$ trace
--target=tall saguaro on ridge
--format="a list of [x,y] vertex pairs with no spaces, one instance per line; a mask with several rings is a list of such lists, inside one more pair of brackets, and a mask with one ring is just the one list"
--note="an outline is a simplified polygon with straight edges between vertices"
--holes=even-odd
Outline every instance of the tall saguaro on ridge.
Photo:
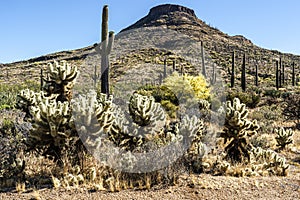
[[235,76],[235,53],[233,50],[232,55],[232,62],[231,77],[231,88],[235,87],[234,86]]
[[205,61],[204,48],[204,44],[202,40],[201,43],[201,51],[202,65],[202,73],[205,78],[206,78],[206,72]]
[[246,89],[246,55],[244,52],[243,59],[242,67],[241,82],[241,86],[243,91],[247,90]]
[[109,57],[108,57],[111,51],[113,45],[114,39],[114,32],[112,31],[108,33],[108,7],[106,4],[103,8],[102,17],[102,21],[101,40],[101,93],[103,93],[109,95],[109,65],[110,65],[109,61]]

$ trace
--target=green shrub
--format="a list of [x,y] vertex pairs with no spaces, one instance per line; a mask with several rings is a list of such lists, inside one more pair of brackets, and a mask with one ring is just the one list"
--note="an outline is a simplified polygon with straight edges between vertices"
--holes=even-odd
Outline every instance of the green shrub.
[[249,89],[245,92],[244,92],[239,89],[229,89],[226,100],[233,101],[234,98],[239,98],[242,103],[246,104],[247,107],[251,108],[255,108],[259,103],[261,99],[261,98],[260,94],[255,92],[256,91],[249,91]]

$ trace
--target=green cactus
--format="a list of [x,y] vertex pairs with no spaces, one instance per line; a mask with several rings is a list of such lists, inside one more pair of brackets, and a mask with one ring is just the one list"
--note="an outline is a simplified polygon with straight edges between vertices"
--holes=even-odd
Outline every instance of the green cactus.
[[164,61],[164,65],[163,78],[164,80],[167,76],[167,61],[165,57]]
[[235,87],[234,86],[235,76],[235,53],[233,50],[232,57],[232,62],[231,77],[231,88]]
[[207,100],[201,99],[198,101],[199,107],[199,109],[202,110],[209,110],[209,109],[211,105]]
[[76,127],[80,135],[81,139],[85,145],[88,145],[89,149],[96,149],[93,147],[98,147],[101,143],[101,136],[106,133],[110,131],[114,121],[114,116],[112,106],[112,96],[108,97],[104,94],[100,94],[98,98],[96,92],[92,90],[86,95],[80,95],[76,98],[72,100],[72,105],[73,119],[74,117]]
[[68,102],[57,102],[54,100],[50,100],[46,97],[38,106],[34,106],[30,107],[30,112],[33,117],[33,129],[28,137],[30,138],[29,143],[31,143],[31,140],[38,141],[42,143],[47,144],[48,142],[53,140],[55,146],[58,146],[59,144],[60,137],[68,137],[71,135],[71,131],[66,129],[68,125],[71,115]]
[[129,112],[134,122],[140,126],[147,126],[152,124],[156,124],[158,122],[165,122],[165,118],[166,118],[164,111],[159,103],[156,103],[154,98],[151,96],[152,97],[143,96],[139,94],[136,93],[131,96],[129,106]]
[[292,86],[295,86],[295,62],[293,62],[292,65]]
[[68,64],[65,60],[60,62],[54,61],[54,63],[49,63],[48,66],[49,80],[44,79],[45,85],[44,84],[44,89],[48,94],[49,97],[52,94],[59,94],[58,101],[70,101],[72,98],[72,89],[74,85],[79,74],[79,71],[78,71],[76,66]]
[[109,57],[108,57],[112,49],[114,40],[114,32],[112,31],[108,33],[108,7],[106,4],[103,8],[102,17],[102,21],[101,40],[101,93],[103,93],[109,95],[109,67],[110,63],[109,62]]
[[286,146],[293,143],[293,135],[294,133],[292,129],[285,130],[282,126],[280,129],[275,129],[275,133],[277,134],[275,138],[277,142],[277,146],[279,147],[279,150],[281,150],[285,148],[286,148]]
[[202,40],[201,42],[201,51],[202,65],[202,74],[206,79],[206,69],[205,62],[204,49],[204,45]]
[[46,91],[41,91],[36,93],[28,89],[22,90],[18,96],[18,107],[27,113],[27,120],[32,123],[32,128],[28,135],[28,139],[25,141],[29,149],[36,149],[41,150],[46,155],[54,156],[55,159],[58,160],[71,141],[76,141],[76,131],[71,118],[71,110],[69,101],[72,99],[72,88],[79,73],[76,66],[72,66],[64,61],[58,62],[54,61],[54,63],[48,63],[48,78],[43,80],[45,83],[43,89]]
[[259,127],[256,120],[252,122],[247,119],[248,111],[245,104],[241,103],[238,98],[234,98],[233,102],[229,101],[226,102],[226,114],[224,127],[223,131],[220,136],[224,138],[224,143],[227,143],[229,141],[225,149],[228,157],[235,161],[241,162],[245,158],[249,159],[249,148],[250,144],[249,143],[248,138],[256,134]]
[[286,176],[289,166],[286,162],[285,158],[278,155],[275,151],[269,150],[265,150],[259,147],[255,148],[254,147],[251,151],[252,158],[251,165],[255,167],[256,171],[261,175],[263,175],[264,171],[267,171],[269,175],[270,174],[275,175]]
[[276,89],[278,90],[280,86],[279,79],[279,71],[280,73],[279,68],[279,63],[277,59],[276,61]]
[[256,63],[255,68],[255,86],[258,86],[258,66]]
[[244,52],[243,59],[242,67],[241,82],[241,87],[244,92],[246,89],[246,55]]

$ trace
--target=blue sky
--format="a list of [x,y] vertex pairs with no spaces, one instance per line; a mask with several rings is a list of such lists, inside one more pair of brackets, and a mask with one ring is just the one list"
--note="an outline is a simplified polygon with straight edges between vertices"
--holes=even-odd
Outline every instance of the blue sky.
[[208,24],[213,26],[230,35],[243,35],[249,39],[254,43],[262,47],[300,55],[300,0],[294,0],[223,0],[170,0],[168,1],[160,0],[54,0],[0,0],[0,63],[7,63],[31,58],[46,54],[64,50],[70,50],[87,46],[95,43],[100,40],[100,29],[102,6],[108,3],[110,14],[109,29],[117,32],[135,22],[147,14],[152,7],[161,4],[167,3],[180,4],[194,9],[197,16]]

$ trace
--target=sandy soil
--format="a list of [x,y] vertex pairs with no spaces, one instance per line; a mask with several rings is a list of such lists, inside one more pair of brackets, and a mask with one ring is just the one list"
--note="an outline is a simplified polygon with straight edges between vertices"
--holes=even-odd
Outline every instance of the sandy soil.
[[289,200],[300,199],[300,175],[296,174],[285,177],[255,177],[251,178],[245,177],[241,178],[222,176],[214,176],[206,174],[202,174],[198,175],[185,175],[181,176],[177,185],[163,188],[153,188],[150,190],[124,190],[119,192],[97,191],[92,191],[84,188],[58,189],[48,188],[35,191],[30,189],[23,193],[18,193],[15,191],[4,193],[0,193],[0,199],[28,199],[60,199],[105,199],[109,200],[128,199],[140,200],[151,199],[170,199],[174,200],[189,199],[246,199],[268,199],[272,200],[281,199]]

